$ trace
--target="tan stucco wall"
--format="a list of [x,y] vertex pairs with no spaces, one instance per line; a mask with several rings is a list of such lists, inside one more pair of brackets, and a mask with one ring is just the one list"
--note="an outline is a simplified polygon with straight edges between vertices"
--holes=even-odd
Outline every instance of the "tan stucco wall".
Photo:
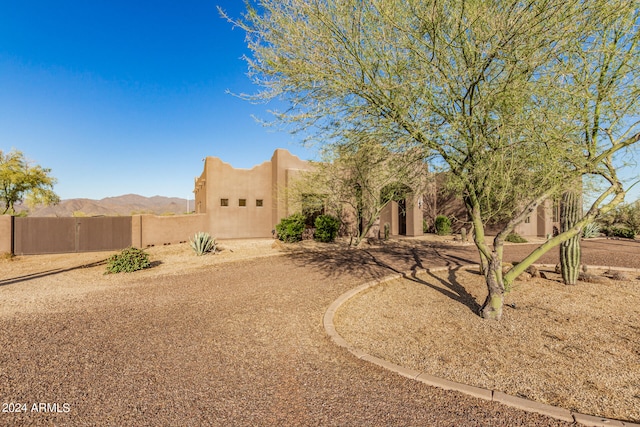
[[302,160],[283,149],[277,149],[274,153],[271,159],[272,171],[272,187],[276,203],[272,207],[272,227],[279,223],[281,219],[294,213],[294,210],[289,205],[285,195],[285,190],[291,183],[295,179],[300,176],[301,172],[312,170],[313,166],[307,161]]
[[195,205],[194,210],[196,214],[206,213],[207,209],[207,201],[206,197],[207,193],[206,188],[206,173],[204,170],[200,177],[196,178],[194,188],[195,201]]
[[12,253],[12,217],[9,215],[0,215],[0,253]]
[[515,228],[514,232],[523,236],[530,236],[545,237],[553,234],[553,226],[559,226],[559,224],[553,222],[553,200],[548,199],[536,209],[535,213],[532,213],[529,218],[529,222],[524,222],[520,224]]
[[421,202],[422,195],[417,195],[419,196],[414,196],[412,200],[408,200],[407,205],[407,217],[406,230],[407,236],[423,236],[423,227],[422,223],[423,217]]
[[166,216],[144,215],[136,215],[132,216],[132,246],[143,248],[150,246],[156,246],[186,242],[195,235],[199,231],[209,232],[208,225],[207,216],[203,214],[194,214],[190,215]]
[[[208,220],[208,229],[212,235],[218,238],[239,238],[272,237],[272,231],[282,218],[299,211],[301,207],[289,202],[286,190],[307,171],[313,170],[315,166],[312,162],[302,160],[283,149],[277,149],[270,160],[250,169],[237,169],[215,157],[206,157],[204,171],[195,181],[196,212],[206,213]],[[407,202],[406,235],[411,236],[422,235],[422,212],[417,199]],[[393,201],[381,216],[380,227],[386,222],[391,223],[391,234],[398,234],[398,205]],[[228,206],[221,206],[221,199],[228,199]],[[246,206],[239,206],[239,199],[246,199]],[[255,206],[258,199],[264,203],[262,207]],[[370,232],[376,233],[377,229]]]
[[[293,213],[288,205],[285,189],[294,178],[302,171],[311,169],[312,165],[282,149],[277,149],[271,159],[250,169],[237,169],[215,157],[206,157],[203,173],[195,181],[196,212],[206,213],[210,233],[217,238],[239,238],[272,237],[272,231],[281,219]],[[221,199],[228,199],[228,206],[222,206]],[[239,206],[240,199],[246,200],[246,206]],[[257,205],[258,200],[262,200],[262,206]]]
[[[271,207],[273,203],[273,194],[271,182],[272,169],[269,161],[249,169],[237,169],[217,158],[207,157],[205,164],[207,181],[206,188],[206,213],[212,235],[218,238],[233,238],[270,237],[273,226],[272,222]],[[221,199],[228,199],[228,206],[221,206]],[[239,206],[240,199],[246,200],[246,206]],[[262,200],[262,207],[257,206],[257,200]]]

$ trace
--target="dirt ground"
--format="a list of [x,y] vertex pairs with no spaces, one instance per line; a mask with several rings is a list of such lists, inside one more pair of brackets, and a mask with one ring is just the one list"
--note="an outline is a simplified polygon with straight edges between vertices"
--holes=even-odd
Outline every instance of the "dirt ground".
[[[362,282],[391,272],[436,266],[450,266],[451,272],[419,275],[415,280],[398,280],[375,288],[349,301],[335,318],[339,332],[358,348],[398,364],[453,380],[507,392],[585,413],[640,422],[640,285],[638,272],[626,272],[628,280],[621,281],[608,279],[569,287],[560,284],[553,272],[547,272],[549,279],[535,279],[518,282],[507,298],[503,319],[499,322],[483,322],[475,313],[486,295],[480,275],[463,267],[478,260],[473,245],[434,236],[367,245],[357,250],[344,249],[343,245],[320,245],[310,242],[294,245],[283,245],[270,239],[221,241],[218,254],[196,257],[187,244],[148,248],[153,268],[130,274],[103,275],[105,259],[114,252],[27,256],[0,261],[0,323],[9,328],[18,319],[31,319],[39,326],[42,316],[65,317],[71,307],[92,319],[91,308],[83,308],[97,296],[109,295],[110,308],[116,295],[136,294],[136,283],[171,283],[171,289],[191,288],[186,281],[201,277],[200,273],[242,271],[245,260],[277,256],[291,261],[269,263],[271,270],[282,268],[282,278],[287,277],[292,262],[307,281],[320,280],[315,275],[340,284],[336,290],[345,290]],[[640,242],[602,240],[583,242],[584,260],[587,265],[640,268]],[[505,259],[518,259],[531,250],[533,245],[509,245],[505,251]],[[274,271],[263,277],[257,270],[250,277],[259,282],[281,280]],[[9,339],[4,348],[11,354],[32,351],[12,349],[17,344]],[[557,263],[557,254],[548,254],[540,261],[551,264]],[[172,297],[154,295],[154,304]],[[331,301],[323,301],[317,308],[320,313]],[[136,312],[123,306],[128,316]]]

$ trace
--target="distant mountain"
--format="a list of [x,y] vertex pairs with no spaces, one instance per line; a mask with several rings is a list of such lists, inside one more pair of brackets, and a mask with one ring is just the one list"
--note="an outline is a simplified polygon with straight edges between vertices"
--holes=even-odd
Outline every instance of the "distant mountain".
[[[134,194],[128,194],[115,197],[110,197],[99,200],[80,198],[62,200],[57,206],[39,206],[29,209],[25,206],[16,206],[16,211],[29,210],[29,217],[60,217],[83,216],[126,216],[134,214],[154,214],[158,215],[177,214],[187,214],[187,199],[161,196],[147,197]],[[189,200],[189,212],[194,209],[195,201]]]

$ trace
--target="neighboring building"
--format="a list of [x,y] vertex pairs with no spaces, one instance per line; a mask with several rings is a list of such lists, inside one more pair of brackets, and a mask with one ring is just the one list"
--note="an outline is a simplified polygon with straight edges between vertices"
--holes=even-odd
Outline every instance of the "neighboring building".
[[[195,213],[206,214],[209,233],[218,238],[243,238],[272,237],[275,226],[283,218],[295,213],[295,204],[290,202],[287,198],[286,188],[302,173],[313,170],[313,163],[302,160],[283,149],[277,149],[270,160],[250,169],[237,169],[215,157],[206,157],[203,173],[195,181]],[[422,235],[422,205],[419,196],[415,202],[397,201],[390,202],[381,215],[381,224],[389,223],[391,234],[413,236]]]

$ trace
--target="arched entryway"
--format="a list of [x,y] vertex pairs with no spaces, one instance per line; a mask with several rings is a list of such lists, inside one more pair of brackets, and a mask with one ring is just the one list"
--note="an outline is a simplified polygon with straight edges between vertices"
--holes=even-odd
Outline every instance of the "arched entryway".
[[411,188],[403,184],[397,183],[385,187],[382,191],[382,199],[388,201],[380,216],[380,229],[383,234],[387,223],[391,235],[402,235],[413,236],[422,235],[422,215],[420,203],[420,197],[413,192]]

